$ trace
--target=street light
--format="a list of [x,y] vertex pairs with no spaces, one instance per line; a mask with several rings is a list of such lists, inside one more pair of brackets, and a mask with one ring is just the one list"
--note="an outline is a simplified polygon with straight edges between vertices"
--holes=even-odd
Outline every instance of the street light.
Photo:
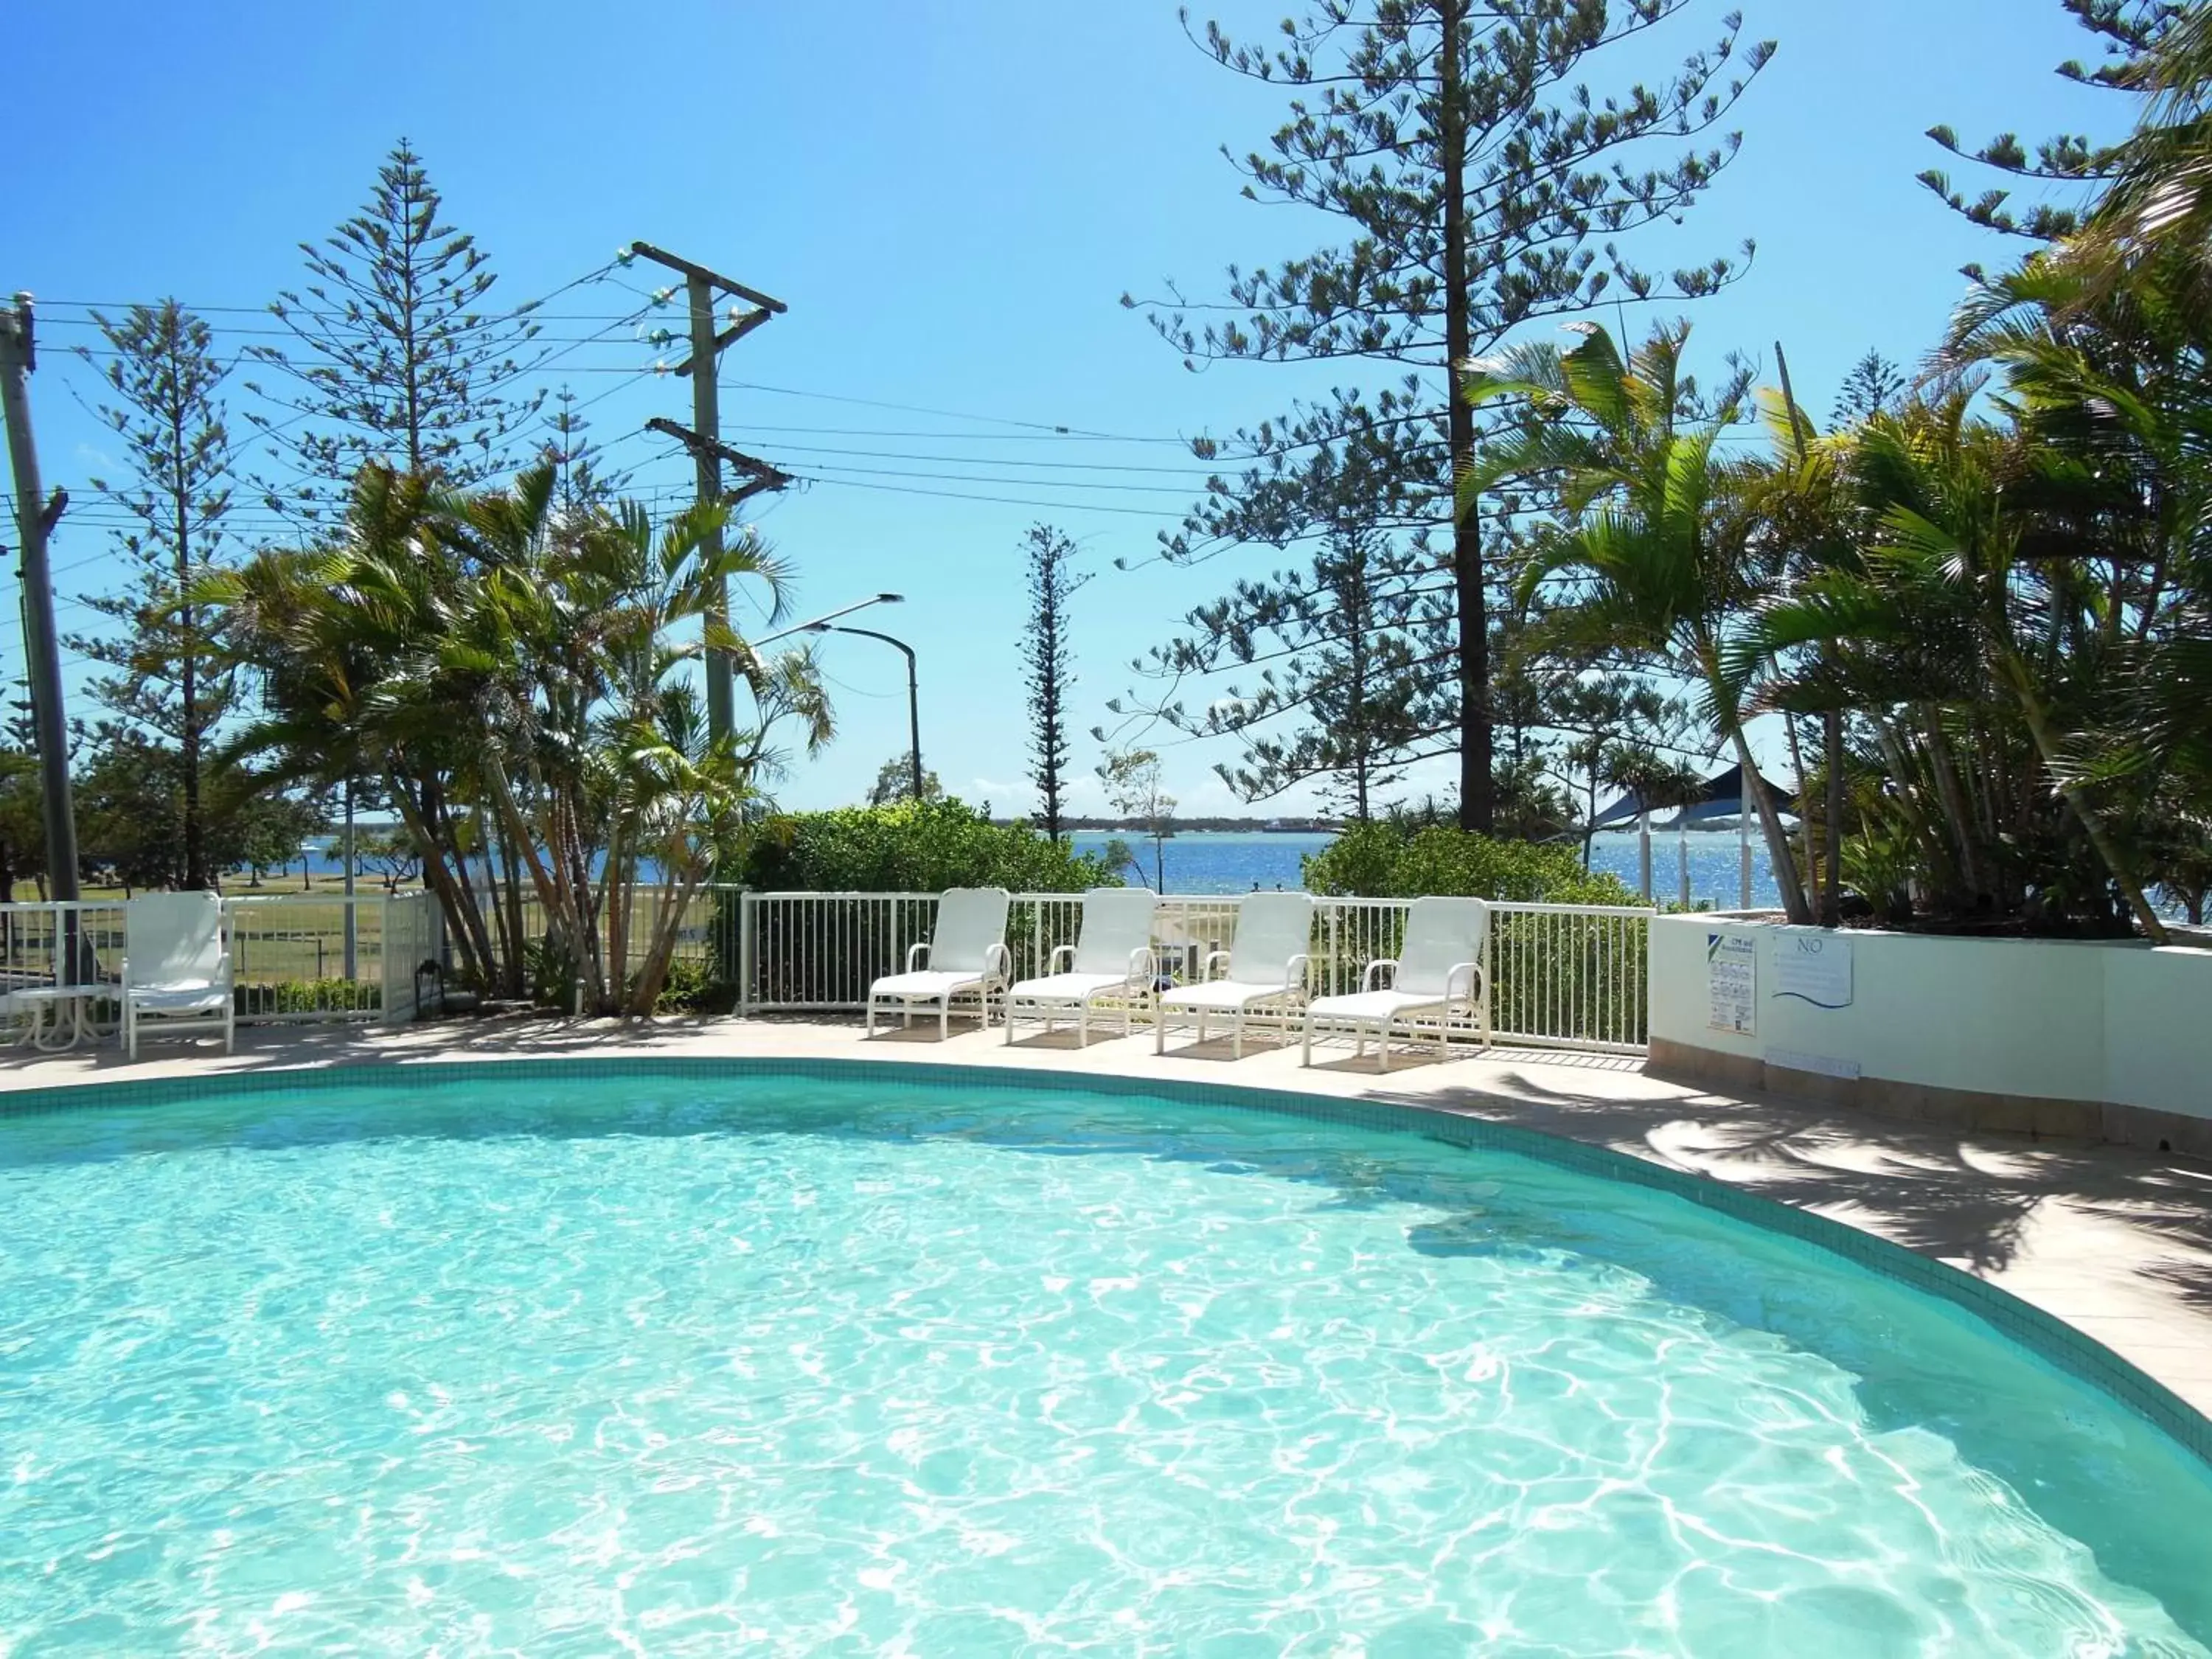
[[909,700],[911,799],[919,804],[923,795],[923,776],[919,733],[917,669],[915,653],[908,644],[887,635],[864,629],[833,625],[825,619],[805,625],[805,630],[815,634],[840,633],[872,638],[892,646],[902,653],[906,659]]
[[794,625],[750,642],[754,648],[801,632],[820,631],[830,623],[878,604],[896,604],[903,602],[904,595],[893,592],[883,592],[845,606],[805,623]]

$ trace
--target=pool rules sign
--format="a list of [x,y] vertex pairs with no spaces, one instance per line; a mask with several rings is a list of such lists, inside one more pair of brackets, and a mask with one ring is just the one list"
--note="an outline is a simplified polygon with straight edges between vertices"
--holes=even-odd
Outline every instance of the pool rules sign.
[[1757,940],[1753,936],[1712,932],[1707,935],[1707,959],[1710,1006],[1709,1028],[1742,1035],[1753,1035],[1756,1024]]

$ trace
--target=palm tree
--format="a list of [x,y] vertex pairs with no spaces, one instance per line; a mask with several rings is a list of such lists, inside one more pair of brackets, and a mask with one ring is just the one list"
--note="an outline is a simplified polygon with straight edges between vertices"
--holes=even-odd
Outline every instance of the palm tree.
[[[2031,505],[2041,509],[2027,550],[2039,571],[2067,574],[2057,593],[2080,608],[2085,689],[2058,768],[2108,803],[2132,804],[2136,830],[2150,842],[2168,846],[2176,817],[2202,823],[2212,811],[2212,701],[2203,696],[2212,651],[2212,468],[2206,459],[2212,440],[2212,291],[2197,252],[2172,247],[2132,259],[2117,283],[2074,256],[2036,256],[2011,274],[1981,284],[1956,316],[1942,360],[1950,366],[1992,363],[2006,374],[2006,407],[2038,454]],[[2108,804],[2102,816],[2123,828],[2128,814]]]
[[[2085,731],[2100,682],[2097,608],[2083,604],[2072,562],[2036,552],[2036,538],[2048,530],[2036,513],[2037,485],[2054,479],[2030,441],[1972,415],[1972,392],[1961,387],[1939,401],[1870,421],[1853,439],[1854,488],[1877,525],[1860,565],[1833,567],[1800,592],[1768,605],[1737,648],[1738,662],[1774,659],[1792,647],[1815,642],[1833,649],[1862,705],[1896,701],[1909,688],[1926,701],[2015,720],[2032,748],[2005,792],[2032,812],[2040,777],[2057,791],[2146,935],[2162,942],[2165,928],[2146,900],[2142,883],[2069,745]],[[1994,720],[1980,726],[1984,745],[2002,763],[2005,739]],[[1972,857],[1973,836],[1960,839],[1961,857]]]
[[[751,579],[765,591],[769,616],[780,615],[782,567],[750,532],[712,549],[726,509],[696,507],[659,526],[635,502],[595,514],[562,512],[550,467],[521,474],[510,489],[475,497],[452,536],[470,573],[461,611],[441,645],[441,660],[457,674],[475,675],[475,738],[489,804],[546,916],[549,951],[600,1010],[649,1012],[685,908],[726,851],[766,757],[769,730],[784,717],[800,717],[810,748],[828,739],[830,711],[801,655],[766,665],[720,619],[720,597],[732,580]],[[762,717],[750,731],[709,744],[698,734],[686,670],[710,648],[727,652],[752,690]],[[646,968],[634,981],[628,969],[640,860],[657,863]]]
[[[1471,366],[1467,394],[1477,403],[1522,398],[1530,417],[1490,447],[1459,486],[1465,501],[1509,480],[1547,481],[1556,489],[1566,523],[1536,539],[1519,579],[1522,605],[1563,582],[1573,592],[1553,612],[1559,623],[1588,641],[1659,660],[1700,688],[1703,716],[1733,747],[1747,778],[1758,773],[1745,733],[1745,686],[1726,669],[1729,629],[1771,590],[1777,572],[1743,500],[1746,470],[1718,455],[1720,437],[1741,414],[1749,375],[1737,371],[1714,397],[1705,398],[1681,368],[1687,325],[1662,327],[1625,363],[1604,328],[1582,324],[1583,342],[1571,351],[1524,347],[1498,367]],[[1762,792],[1754,792],[1761,827],[1790,921],[1807,925],[1814,920],[1778,811]]]
[[451,923],[463,973],[488,984],[499,961],[468,872],[455,782],[467,757],[453,728],[451,687],[440,677],[426,643],[451,610],[452,573],[440,553],[435,526],[465,510],[464,499],[425,481],[371,465],[357,475],[344,520],[328,545],[265,550],[239,566],[209,573],[185,598],[220,611],[226,655],[259,680],[262,712],[223,748],[222,763],[260,760],[277,780],[325,785],[362,775],[379,776],[423,856],[424,881],[438,896]]
[[[828,738],[830,714],[802,653],[763,663],[720,621],[717,599],[731,579],[757,580],[776,609],[782,568],[750,532],[710,553],[724,509],[696,508],[659,527],[633,502],[611,511],[562,511],[550,466],[522,473],[510,487],[462,496],[374,465],[362,471],[342,532],[328,548],[272,550],[203,583],[193,600],[222,607],[231,651],[262,676],[268,710],[234,745],[297,770],[344,763],[380,775],[423,859],[424,876],[452,920],[466,972],[518,994],[531,957],[550,990],[581,982],[592,1011],[650,1012],[687,907],[742,824],[780,724],[796,720],[811,747]],[[757,721],[746,732],[702,746],[684,714],[690,666],[709,647],[729,651],[754,689]],[[662,871],[651,898],[646,971],[632,979],[627,963],[641,861]],[[525,890],[545,918],[539,940],[525,928]],[[482,870],[489,890],[480,896],[471,866]]]

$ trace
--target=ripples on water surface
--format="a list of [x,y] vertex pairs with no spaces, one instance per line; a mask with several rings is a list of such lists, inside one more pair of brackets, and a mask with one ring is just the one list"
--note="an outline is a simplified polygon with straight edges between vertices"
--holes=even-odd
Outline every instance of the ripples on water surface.
[[485,1073],[458,1086],[351,1089],[0,1119],[0,1653],[344,1651],[379,1653],[1439,1655],[2186,1655],[2212,1630],[2212,1482],[2150,1429],[1946,1309],[1814,1252],[1660,1197],[1501,1155],[1224,1109],[1064,1094],[902,1092],[884,1084],[634,1076],[585,1081]]

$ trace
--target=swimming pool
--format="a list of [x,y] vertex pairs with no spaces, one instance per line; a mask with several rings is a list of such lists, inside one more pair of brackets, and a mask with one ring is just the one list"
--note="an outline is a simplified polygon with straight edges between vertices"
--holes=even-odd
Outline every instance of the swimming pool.
[[2212,1475],[2154,1426],[1948,1304],[1784,1234],[1534,1157],[1233,1105],[875,1067],[783,1075],[617,1066],[417,1067],[0,1115],[0,1653],[294,1650],[348,1639],[368,1653],[647,1653],[1584,1654],[2201,1654],[2212,1631]]

